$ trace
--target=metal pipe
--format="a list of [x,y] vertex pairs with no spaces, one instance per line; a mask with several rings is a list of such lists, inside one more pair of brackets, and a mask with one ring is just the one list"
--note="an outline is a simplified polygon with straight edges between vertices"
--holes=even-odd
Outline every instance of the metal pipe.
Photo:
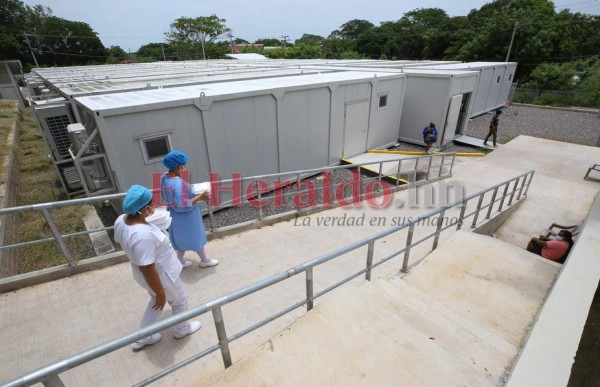
[[223,319],[222,311],[220,305],[212,310],[213,316],[214,321],[220,348],[225,368],[231,367],[232,363],[231,356],[228,343],[228,340]]
[[436,230],[434,239],[432,247],[432,250],[435,250],[437,248],[441,231],[441,229],[443,222],[445,214],[445,210],[441,211],[438,217],[438,223],[436,226]]
[[514,182],[513,189],[508,202],[507,204],[508,206],[512,205],[512,201],[514,197],[515,193],[517,189],[518,184],[520,177],[515,180]]
[[396,186],[399,186],[401,170],[402,160],[401,158],[398,162],[398,165],[396,177]]
[[493,205],[494,205],[498,190],[498,189],[497,185],[494,189],[494,190],[488,210],[486,215],[486,219],[490,219],[492,208],[493,210]]
[[374,247],[375,240],[371,240],[368,245],[367,256],[366,269],[365,278],[367,281],[371,281],[372,265],[373,261]]
[[476,225],[483,200],[483,198],[485,194],[483,193],[482,193],[479,198],[473,221],[471,226],[473,229]]
[[53,235],[61,250],[64,256],[67,261],[69,266],[75,266],[76,264],[75,260],[72,255],[70,251],[62,237],[58,228],[51,214],[47,208],[43,208],[41,211],[49,226]]
[[445,159],[445,155],[443,153],[442,155],[438,177],[441,177],[442,175],[443,168]]
[[411,222],[409,228],[405,247],[405,251],[402,268],[401,271],[407,274],[408,270],[408,262],[411,248],[411,244],[414,231],[415,224]]
[[465,199],[463,202],[458,220],[456,229],[457,231],[461,229],[463,222],[465,212],[467,204],[467,200]]
[[313,267],[311,267],[306,270],[306,289],[307,307],[307,311],[310,311],[313,307],[313,285],[314,287],[313,280]]
[[505,185],[505,188],[500,200],[499,206],[497,211],[500,212],[502,211],[503,204],[507,194],[510,183],[511,182],[507,182]]

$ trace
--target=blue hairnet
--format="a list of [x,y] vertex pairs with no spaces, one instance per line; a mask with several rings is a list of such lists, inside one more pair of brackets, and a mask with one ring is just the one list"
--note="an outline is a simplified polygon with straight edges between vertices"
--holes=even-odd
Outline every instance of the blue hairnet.
[[123,208],[124,212],[128,215],[135,215],[138,211],[151,202],[152,198],[152,194],[150,190],[142,186],[138,185],[132,185],[127,192],[125,198],[123,202]]
[[182,152],[178,151],[170,151],[164,158],[162,162],[164,166],[171,170],[182,165],[185,165],[188,161],[188,156]]

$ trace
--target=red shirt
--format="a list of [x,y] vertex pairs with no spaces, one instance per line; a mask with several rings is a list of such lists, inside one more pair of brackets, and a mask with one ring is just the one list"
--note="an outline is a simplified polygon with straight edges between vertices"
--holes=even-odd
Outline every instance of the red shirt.
[[542,248],[541,253],[542,257],[553,261],[557,261],[563,257],[567,251],[569,247],[569,243],[565,241],[550,240],[546,242],[546,247]]

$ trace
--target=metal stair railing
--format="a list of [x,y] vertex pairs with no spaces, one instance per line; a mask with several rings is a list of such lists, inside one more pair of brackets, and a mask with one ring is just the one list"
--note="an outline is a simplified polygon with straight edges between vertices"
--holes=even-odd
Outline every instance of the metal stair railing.
[[[238,339],[302,306],[306,305],[308,312],[313,308],[314,300],[357,277],[365,274],[365,279],[370,281],[372,270],[393,258],[403,254],[402,272],[408,272],[410,268],[408,264],[411,248],[433,238],[432,251],[437,248],[441,232],[453,227],[460,230],[468,218],[473,218],[471,226],[476,226],[481,211],[487,210],[485,218],[489,219],[494,208],[499,212],[526,198],[534,174],[532,170],[424,214],[342,248],[308,261],[243,288],[190,309],[182,313],[169,317],[154,324],[43,367],[1,384],[0,387],[26,386],[41,382],[48,386],[64,386],[59,374],[108,354],[136,341],[209,312],[213,313],[213,319],[218,338],[218,342],[193,356],[169,367],[147,379],[140,382],[135,386],[145,386],[215,351],[220,350],[225,369],[232,365],[229,343]],[[292,305],[232,335],[227,335],[222,310],[223,306],[288,279],[305,272],[306,291],[304,297]],[[314,292],[313,270],[320,265],[356,250],[367,245],[366,263],[364,268],[324,289]],[[376,241],[408,228],[405,247],[373,263]],[[416,241],[412,241],[414,234],[414,227],[421,222],[433,219],[438,219],[436,231]],[[439,219],[452,209],[460,209],[460,214],[457,219],[444,227]],[[467,205],[474,200],[478,202],[474,211],[466,212]]]
[[[319,174],[342,172],[370,165],[377,165],[381,175],[375,178],[360,177],[361,182],[377,181],[382,185],[382,179],[393,175],[386,175],[382,173],[384,164],[398,164],[393,168],[396,177],[402,174],[416,176],[420,173],[425,176],[423,180],[400,186],[398,179],[392,190],[402,189],[451,176],[454,165],[455,153],[439,154],[377,161],[338,166],[334,166],[296,171],[247,177],[242,177],[238,179],[218,180],[219,185],[223,185],[239,183],[247,188],[254,184],[254,196],[244,195],[240,197],[241,205],[250,205],[253,200],[260,201],[267,198],[272,187],[265,189],[258,183],[268,181],[289,181],[291,185],[284,187],[288,191],[282,195],[287,200],[300,192],[301,183],[309,178]],[[60,228],[50,210],[65,207],[96,203],[113,200],[120,200],[124,198],[125,192],[91,197],[44,203],[0,209],[0,218],[4,215],[34,211],[41,212],[52,233],[50,237],[7,245],[0,247],[0,251],[30,246],[45,243],[56,242],[68,266],[76,266],[77,262],[66,243],[67,239],[97,232],[113,230],[115,226],[110,226],[65,234],[61,233]],[[255,221],[260,222],[306,211],[308,206],[294,208],[289,211],[283,211],[271,216],[264,216],[268,208],[258,207]],[[215,212],[228,207],[228,204],[217,206],[207,206],[208,220],[207,234],[219,231],[215,218]],[[332,203],[324,209],[339,205],[334,194]],[[432,161],[437,159],[441,160],[439,164],[432,166]],[[432,170],[439,167],[439,171],[433,175]],[[366,195],[361,194],[361,199]],[[336,187],[332,187],[334,193]]]

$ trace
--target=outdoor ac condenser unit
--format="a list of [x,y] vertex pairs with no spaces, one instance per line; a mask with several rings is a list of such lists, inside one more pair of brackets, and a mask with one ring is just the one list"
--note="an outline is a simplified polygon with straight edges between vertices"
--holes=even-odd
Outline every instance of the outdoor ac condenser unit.
[[71,151],[75,156],[79,152],[88,138],[88,134],[84,126],[80,123],[76,123],[67,125],[67,129],[68,137],[70,141],[71,145],[70,146]]

